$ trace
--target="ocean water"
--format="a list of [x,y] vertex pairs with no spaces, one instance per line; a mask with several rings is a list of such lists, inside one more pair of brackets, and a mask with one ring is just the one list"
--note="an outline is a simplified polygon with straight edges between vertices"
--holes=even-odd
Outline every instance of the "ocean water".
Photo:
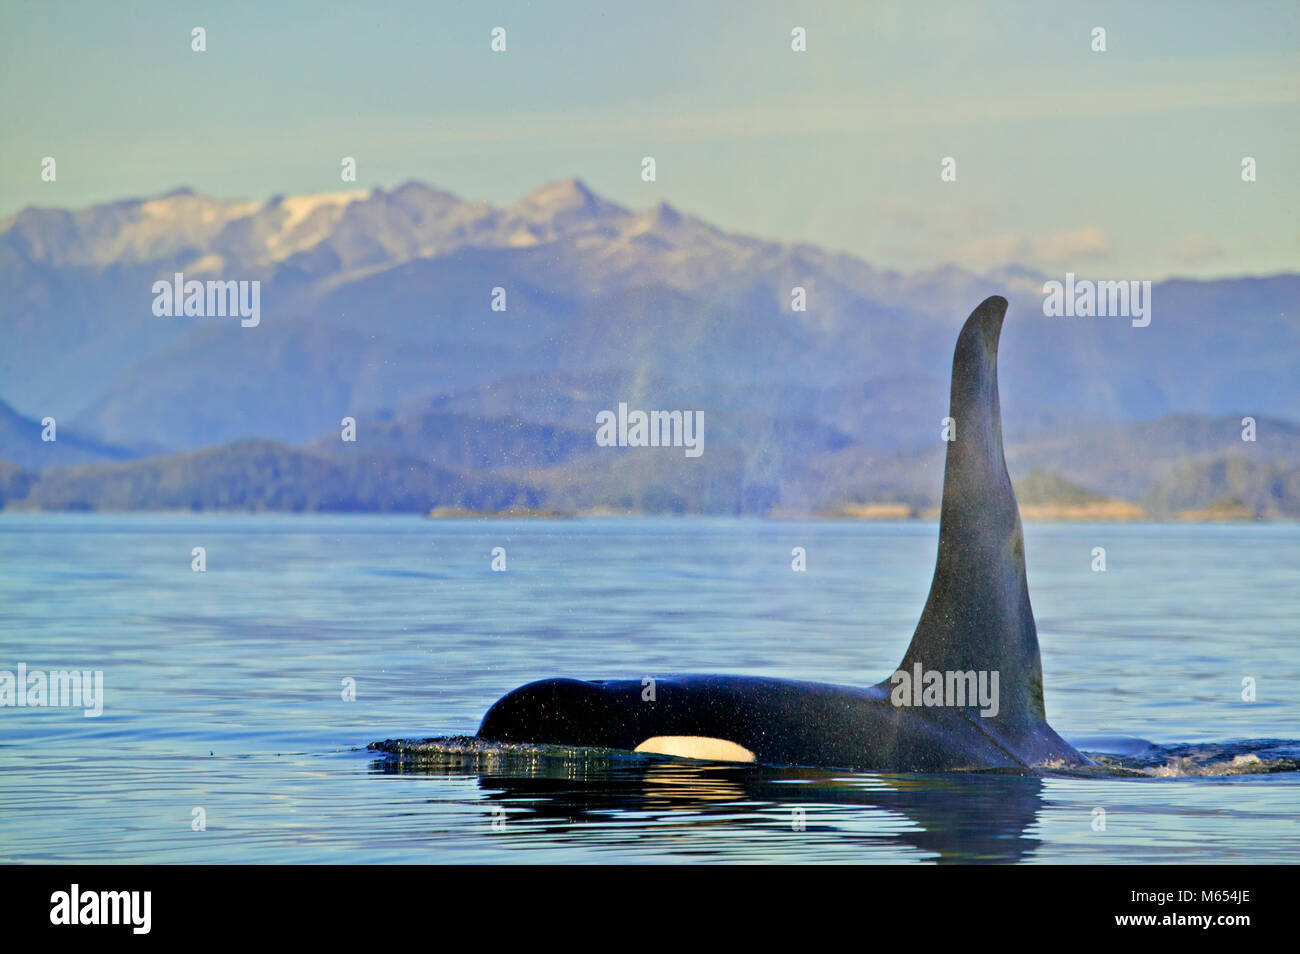
[[[375,740],[472,735],[485,709],[506,690],[541,676],[632,677],[680,672],[748,673],[863,685],[885,678],[903,654],[931,581],[938,525],[702,519],[433,521],[413,517],[204,515],[0,514],[0,670],[103,670],[103,715],[88,719],[79,708],[0,708],[0,862],[483,862],[699,861],[1249,863],[1300,861],[1300,772],[1261,772],[1300,740],[1300,527],[1293,525],[1032,525],[1025,529],[1030,589],[1038,621],[1050,722],[1087,752],[1110,752],[1142,774],[1118,776],[888,775],[723,765],[587,751],[469,753],[452,749],[421,761],[391,759],[365,747]],[[791,572],[791,549],[806,548],[808,572]],[[192,571],[192,549],[206,548],[206,572]],[[1106,572],[1093,572],[1094,546],[1106,548]],[[492,572],[493,548],[505,548],[506,572]],[[1243,679],[1254,679],[1255,701],[1243,701]]]

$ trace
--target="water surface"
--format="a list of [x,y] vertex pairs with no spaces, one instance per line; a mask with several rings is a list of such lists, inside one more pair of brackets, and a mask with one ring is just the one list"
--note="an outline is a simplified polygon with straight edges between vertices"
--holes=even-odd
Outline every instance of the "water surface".
[[[1300,739],[1300,528],[1293,525],[1031,525],[1026,531],[1030,588],[1039,625],[1049,718],[1060,734],[1086,750],[1157,754],[1146,777],[890,776],[704,764],[597,752],[397,761],[365,748],[373,740],[473,734],[485,709],[506,690],[541,676],[626,677],[696,671],[757,674],[852,684],[875,683],[893,669],[911,636],[933,572],[937,525],[739,520],[431,521],[412,517],[197,515],[0,515],[0,669],[103,669],[105,713],[89,720],[77,709],[0,709],[0,860],[86,862],[757,861],[1300,862],[1300,772],[1195,775],[1194,749],[1151,750],[1141,740],[1240,755],[1232,740]],[[808,572],[791,572],[792,547],[806,548]],[[193,547],[206,548],[206,573],[191,571]],[[506,548],[506,572],[491,571],[493,547]],[[1092,572],[1095,546],[1106,547],[1107,572]],[[1255,679],[1256,702],[1242,701],[1244,678]],[[207,830],[191,830],[195,808],[204,809]],[[344,679],[355,680],[356,700],[342,699]]]

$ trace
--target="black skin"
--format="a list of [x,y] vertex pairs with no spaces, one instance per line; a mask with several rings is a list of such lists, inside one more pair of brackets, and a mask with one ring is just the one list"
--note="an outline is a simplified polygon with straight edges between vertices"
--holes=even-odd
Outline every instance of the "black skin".
[[552,678],[523,686],[498,701],[485,716],[478,737],[495,741],[631,749],[653,736],[701,736],[725,739],[747,748],[762,764],[834,767],[894,772],[933,772],[997,769],[1023,770],[1036,766],[1086,764],[1086,760],[1045,724],[1030,736],[1005,734],[995,718],[984,718],[972,707],[897,707],[890,701],[888,685],[860,688],[759,677],[711,675],[656,678],[654,701],[644,700],[641,680],[591,681]]
[[835,767],[891,772],[930,772],[1059,768],[1091,763],[1056,734],[1046,722],[1037,636],[1026,581],[1020,516],[1003,457],[996,357],[1006,300],[995,295],[978,306],[963,326],[954,354],[950,415],[955,421],[956,439],[948,444],[937,565],[929,597],[900,670],[989,671],[999,672],[998,713],[983,717],[978,706],[895,706],[889,678],[867,689],[759,677],[690,675],[655,678],[653,699],[641,680],[550,679],[525,685],[502,698],[485,714],[478,737],[493,741],[632,749],[653,736],[701,736],[723,739],[745,747],[763,764]]

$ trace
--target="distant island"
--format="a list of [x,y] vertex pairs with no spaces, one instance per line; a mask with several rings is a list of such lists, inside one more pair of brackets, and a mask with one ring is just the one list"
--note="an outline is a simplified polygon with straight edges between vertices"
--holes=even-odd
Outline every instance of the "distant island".
[[435,507],[426,515],[431,519],[495,518],[506,519],[572,519],[575,514],[552,510],[522,507],[510,507],[505,509],[484,511],[452,506]]
[[[37,468],[0,461],[0,507],[12,511],[192,511],[415,513],[439,519],[480,517],[545,518],[642,514],[725,515],[863,520],[937,519],[943,471],[942,445],[877,454],[853,443],[767,467],[764,479],[756,479],[745,443],[722,434],[698,461],[641,448],[602,449],[581,429],[437,412],[388,422],[366,444],[349,444],[329,435],[297,447],[266,441],[247,441],[175,454]],[[1024,521],[1250,521],[1300,518],[1300,429],[1271,421],[1270,457],[1261,462],[1234,446],[1233,422],[1184,417],[1061,440],[1055,436],[1009,444],[1007,455]],[[10,413],[8,438],[27,442],[40,425]],[[39,442],[22,450],[28,459],[68,452]],[[1048,467],[1053,465],[1083,477],[1070,480]],[[1121,486],[1125,494],[1097,492],[1096,487]]]

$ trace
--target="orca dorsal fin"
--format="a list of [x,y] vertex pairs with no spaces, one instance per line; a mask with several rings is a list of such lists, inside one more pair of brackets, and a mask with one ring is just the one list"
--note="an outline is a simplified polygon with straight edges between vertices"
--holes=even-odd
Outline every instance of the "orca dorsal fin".
[[911,673],[918,662],[926,670],[999,672],[1000,711],[997,718],[1006,726],[1045,722],[1041,666],[1036,629],[1026,581],[1023,535],[1018,506],[1004,460],[997,376],[997,348],[1008,301],[995,295],[982,302],[965,322],[957,341],[953,362],[950,409],[954,432],[947,446],[936,568],[929,594],[912,640],[899,668]]

